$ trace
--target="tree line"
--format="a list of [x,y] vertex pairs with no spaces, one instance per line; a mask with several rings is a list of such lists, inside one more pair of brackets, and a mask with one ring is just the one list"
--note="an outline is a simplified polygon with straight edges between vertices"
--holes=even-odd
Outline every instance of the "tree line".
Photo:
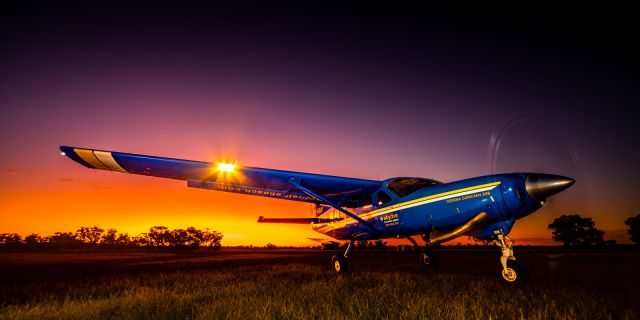
[[[564,215],[555,219],[552,223],[548,225],[548,229],[552,231],[552,239],[563,244],[563,246],[583,247],[609,245],[616,245],[615,240],[604,240],[605,231],[595,228],[595,222],[590,218],[586,218],[576,214]],[[627,233],[632,241],[640,246],[640,215],[626,219],[625,223],[628,227]]]
[[[360,250],[365,249],[377,249],[382,250],[388,248],[389,246],[387,242],[380,240],[357,240],[354,244],[356,249]],[[348,243],[348,242],[341,243],[336,241],[328,241],[330,242],[325,242],[321,244],[321,250],[330,250],[345,249]]]
[[[23,237],[15,233],[6,233],[0,234],[0,249],[10,250],[31,249],[53,250],[58,249],[132,248],[160,248],[193,249],[203,247],[217,249],[221,247],[222,233],[206,229],[202,230],[192,227],[185,229],[175,229],[171,230],[163,226],[155,226],[150,228],[148,232],[135,236],[131,236],[127,233],[120,233],[115,229],[103,229],[97,226],[91,227],[81,227],[74,232],[56,232],[52,235],[43,237],[35,233]],[[557,217],[547,228],[552,231],[552,239],[566,246],[587,247],[591,246],[614,245],[614,240],[604,241],[604,231],[596,228],[594,220],[575,214]],[[629,239],[640,246],[640,214],[625,220],[628,230]],[[388,246],[386,242],[379,241],[358,241],[356,247],[360,249],[368,248],[383,249]],[[322,245],[323,249],[333,249],[341,246],[338,242],[330,242]],[[272,248],[277,246],[268,243],[267,248]]]
[[127,233],[120,233],[115,229],[104,229],[97,226],[91,227],[81,227],[74,232],[56,232],[52,235],[43,237],[35,233],[30,234],[22,238],[19,234],[13,233],[0,234],[0,249],[10,250],[31,249],[45,250],[70,249],[130,248],[159,248],[194,249],[203,247],[217,249],[221,248],[222,233],[206,229],[202,230],[192,227],[185,229],[175,229],[171,230],[163,226],[155,226],[150,228],[148,232],[135,236],[131,236]]

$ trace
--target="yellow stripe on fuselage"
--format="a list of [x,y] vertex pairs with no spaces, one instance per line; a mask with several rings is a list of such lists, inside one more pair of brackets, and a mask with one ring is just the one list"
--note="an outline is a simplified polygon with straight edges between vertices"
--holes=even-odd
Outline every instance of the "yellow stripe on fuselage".
[[378,214],[393,211],[405,209],[407,207],[411,207],[415,204],[422,202],[428,203],[435,199],[450,196],[452,197],[459,196],[458,193],[463,193],[471,191],[477,192],[477,189],[481,189],[490,187],[494,187],[500,184],[500,182],[492,182],[494,183],[489,183],[470,187],[453,190],[416,199],[400,203],[368,212],[360,216],[361,218],[365,219]]
[[[413,207],[422,205],[447,199],[474,193],[491,190],[502,182],[493,182],[490,183],[469,187],[448,191],[411,200],[375,210],[359,215],[361,219],[365,220],[389,213],[395,211],[407,209]],[[320,226],[317,230],[324,232],[325,227],[333,227],[333,229],[345,226],[351,224],[357,223],[358,221],[349,217],[337,223]]]

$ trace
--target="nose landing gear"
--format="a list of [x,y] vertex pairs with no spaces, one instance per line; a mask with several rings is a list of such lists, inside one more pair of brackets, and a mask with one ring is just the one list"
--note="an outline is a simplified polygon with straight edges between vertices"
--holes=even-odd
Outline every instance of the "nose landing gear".
[[434,267],[438,266],[439,262],[439,256],[436,251],[433,250],[428,248],[424,248],[422,253],[421,256],[421,261],[423,265],[428,266]]
[[425,266],[435,267],[438,266],[439,262],[439,256],[437,252],[428,246],[420,247],[416,241],[416,240],[411,237],[407,237],[413,245],[413,246],[422,250],[422,252],[420,256],[420,263]]
[[502,267],[500,272],[503,279],[509,283],[526,283],[529,277],[528,272],[524,266],[517,261],[514,256],[513,249],[514,240],[503,234],[497,234],[497,240],[493,240],[495,244],[501,247],[502,255],[500,258],[501,267]]

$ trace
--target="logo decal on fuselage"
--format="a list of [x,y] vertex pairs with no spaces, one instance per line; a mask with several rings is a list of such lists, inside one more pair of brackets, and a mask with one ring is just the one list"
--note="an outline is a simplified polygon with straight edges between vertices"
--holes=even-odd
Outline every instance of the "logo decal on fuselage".
[[492,194],[488,191],[483,192],[471,194],[457,197],[451,198],[446,200],[446,203],[450,203],[477,198],[482,197],[489,196]]
[[379,220],[383,222],[386,227],[394,226],[399,224],[399,217],[398,213],[392,213],[387,215],[381,216],[380,215]]

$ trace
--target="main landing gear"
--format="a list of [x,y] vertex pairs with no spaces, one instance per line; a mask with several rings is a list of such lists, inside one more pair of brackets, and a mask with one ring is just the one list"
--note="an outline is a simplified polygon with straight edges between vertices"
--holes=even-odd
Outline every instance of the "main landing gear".
[[348,266],[347,259],[350,252],[354,244],[354,240],[351,240],[348,245],[343,255],[334,255],[332,258],[332,264],[334,269],[336,273],[344,273],[348,272]]
[[515,241],[507,236],[502,234],[497,234],[497,240],[493,240],[495,244],[501,247],[502,255],[500,258],[501,268],[500,272],[503,279],[509,283],[526,283],[529,277],[528,272],[525,267],[516,260],[513,253],[513,245]]
[[413,246],[422,250],[420,257],[420,263],[425,266],[434,267],[438,266],[439,264],[439,256],[437,252],[428,246],[422,247],[420,247],[416,241],[416,240],[411,237],[408,237],[409,241],[413,244]]
[[[501,266],[500,273],[503,279],[509,283],[526,283],[530,277],[525,267],[516,260],[513,253],[513,246],[515,241],[507,236],[502,234],[498,234],[494,243],[500,247],[502,252],[500,259]],[[439,255],[432,249],[427,246],[421,248],[413,238],[407,237],[414,246],[422,249],[420,259],[421,264],[428,266],[437,266],[439,263]],[[334,255],[331,261],[335,272],[340,274],[348,272],[348,266],[347,259],[350,252],[354,245],[355,240],[351,240],[348,245],[343,255]]]

